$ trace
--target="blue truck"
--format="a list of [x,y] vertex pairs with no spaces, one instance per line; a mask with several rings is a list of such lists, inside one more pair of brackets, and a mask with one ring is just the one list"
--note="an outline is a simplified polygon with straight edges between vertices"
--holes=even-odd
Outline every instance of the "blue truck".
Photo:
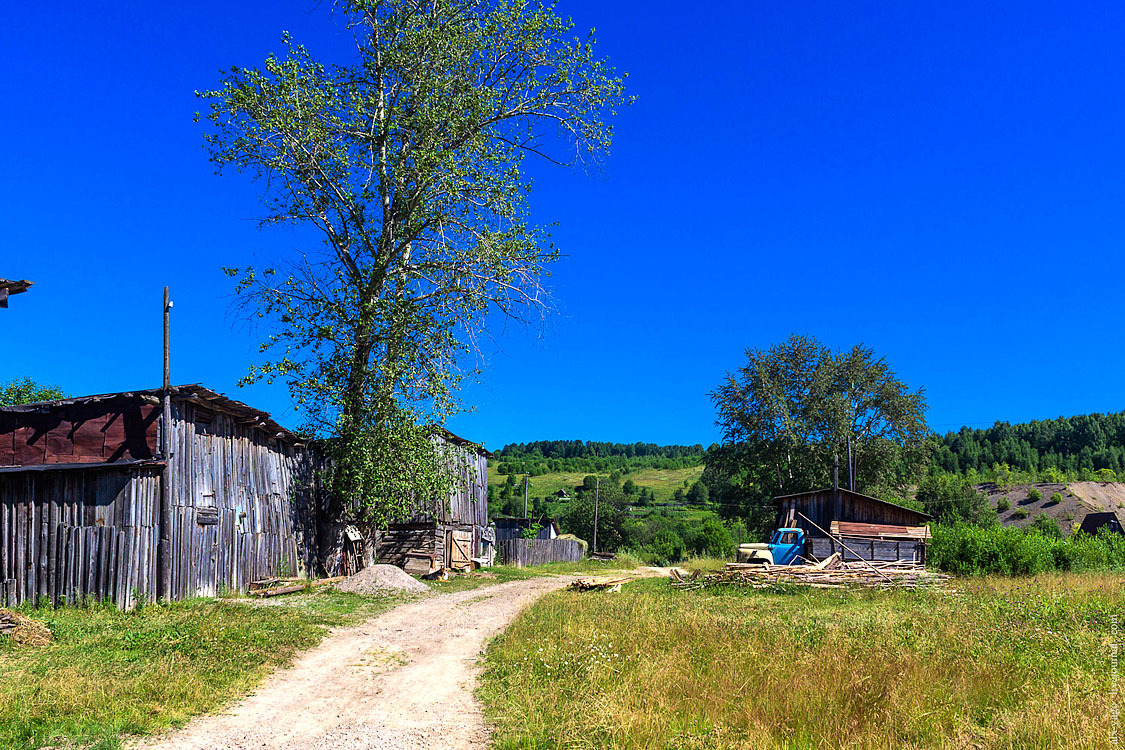
[[769,543],[755,543],[739,545],[737,558],[739,563],[747,563],[767,565],[789,565],[803,562],[800,558],[805,552],[806,535],[804,529],[788,527],[777,529],[773,534]]

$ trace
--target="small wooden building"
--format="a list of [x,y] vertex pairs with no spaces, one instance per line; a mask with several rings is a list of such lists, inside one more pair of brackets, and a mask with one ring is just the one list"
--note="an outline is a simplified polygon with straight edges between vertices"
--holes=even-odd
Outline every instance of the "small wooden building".
[[[843,488],[828,488],[774,498],[778,508],[777,527],[802,528],[806,533],[808,554],[817,559],[824,559],[837,551],[846,559],[864,558],[871,560],[925,562],[925,545],[929,538],[928,525],[931,515]],[[842,548],[832,537],[842,540],[846,548]]]
[[1125,529],[1115,512],[1092,512],[1086,514],[1080,526],[1079,530],[1087,534],[1095,535],[1100,531],[1104,529],[1110,532],[1120,534],[1125,534]]
[[[0,408],[0,601],[12,605],[40,598],[73,603],[86,599],[109,600],[126,609],[139,599],[180,599],[196,595],[213,595],[222,589],[245,590],[254,579],[316,571],[314,460],[299,439],[262,412],[196,384],[171,388],[171,423],[163,425],[160,389],[117,393]],[[170,430],[171,452],[165,456],[160,449],[164,430]]]
[[375,555],[378,562],[397,565],[412,573],[421,574],[442,568],[457,570],[471,568],[474,560],[491,560],[494,555],[495,529],[489,525],[487,495],[487,461],[491,454],[479,445],[459,437],[445,429],[438,429],[434,438],[451,447],[453,452],[449,459],[456,475],[455,486],[450,498],[429,500],[421,503],[414,515],[391,523],[375,543]]

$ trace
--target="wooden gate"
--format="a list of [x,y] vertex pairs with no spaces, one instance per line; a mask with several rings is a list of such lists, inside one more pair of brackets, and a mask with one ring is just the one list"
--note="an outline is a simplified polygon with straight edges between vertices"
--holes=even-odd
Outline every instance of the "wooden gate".
[[449,530],[446,537],[447,565],[450,569],[468,569],[472,567],[473,531]]

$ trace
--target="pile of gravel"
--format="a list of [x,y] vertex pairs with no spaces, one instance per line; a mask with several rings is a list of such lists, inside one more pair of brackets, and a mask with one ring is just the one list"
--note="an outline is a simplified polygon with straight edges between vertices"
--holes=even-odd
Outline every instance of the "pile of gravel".
[[357,573],[347,578],[336,586],[339,591],[368,595],[381,594],[394,591],[415,592],[426,592],[430,590],[428,586],[407,574],[401,569],[395,566],[384,564],[378,564],[363,569]]

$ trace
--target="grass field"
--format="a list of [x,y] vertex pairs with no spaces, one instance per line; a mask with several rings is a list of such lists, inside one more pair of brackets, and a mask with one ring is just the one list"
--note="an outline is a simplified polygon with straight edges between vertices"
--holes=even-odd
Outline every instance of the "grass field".
[[364,597],[332,591],[297,596],[282,606],[255,606],[244,602],[200,599],[166,605],[153,605],[125,614],[111,607],[20,609],[26,615],[49,624],[55,641],[40,648],[16,648],[0,637],[0,748],[34,748],[67,744],[101,750],[119,747],[121,735],[146,734],[180,724],[195,715],[215,709],[244,694],[273,669],[290,661],[295,654],[318,643],[329,627],[365,619],[402,600],[395,597]]
[[[702,465],[681,469],[664,470],[656,469],[644,469],[625,475],[624,479],[632,479],[638,486],[652,489],[658,500],[670,500],[678,487],[686,490],[684,481],[689,485],[699,479],[703,471]],[[572,473],[557,473],[531,477],[528,493],[530,497],[544,497],[555,494],[560,488],[572,492],[574,487],[582,483],[585,473]],[[497,473],[495,463],[490,463],[488,470],[488,481],[490,485],[501,486],[507,478]]]
[[[495,748],[717,749],[910,748],[1112,748],[1111,659],[1115,617],[1125,613],[1123,576],[1087,574],[959,581],[951,592],[727,591],[673,591],[664,580],[636,580],[617,594],[555,592],[527,611],[490,647],[481,695],[496,729]],[[1118,720],[1117,743],[1125,742]]]

